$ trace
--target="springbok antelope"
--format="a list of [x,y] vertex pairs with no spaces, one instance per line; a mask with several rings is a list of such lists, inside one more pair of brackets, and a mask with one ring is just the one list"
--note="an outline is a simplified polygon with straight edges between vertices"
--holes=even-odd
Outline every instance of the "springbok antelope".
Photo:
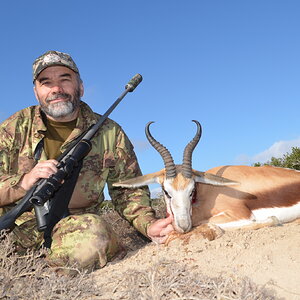
[[182,165],[175,165],[172,157],[168,149],[154,139],[149,130],[150,122],[145,127],[146,136],[151,145],[158,151],[164,162],[165,168],[160,171],[120,182],[114,185],[124,187],[137,187],[154,183],[159,183],[162,187],[168,213],[173,215],[173,225],[176,231],[180,233],[188,232],[193,227],[206,223],[216,225],[225,230],[232,228],[246,227],[251,229],[273,225],[277,222],[282,223],[290,222],[300,217],[300,172],[294,170],[268,166],[257,167],[243,166],[223,166],[214,168],[205,172],[196,171],[192,169],[192,153],[200,139],[202,131],[200,122],[193,120],[197,125],[197,133],[185,148]]

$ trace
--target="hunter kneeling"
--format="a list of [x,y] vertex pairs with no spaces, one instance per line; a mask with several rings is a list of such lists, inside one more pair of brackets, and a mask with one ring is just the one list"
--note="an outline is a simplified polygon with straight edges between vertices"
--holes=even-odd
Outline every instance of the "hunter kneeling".
[[[137,230],[150,239],[158,243],[164,243],[169,233],[174,230],[172,224],[172,217],[157,220],[151,207],[148,188],[122,188],[113,186],[114,183],[139,176],[141,172],[131,143],[120,126],[112,120],[93,112],[89,106],[80,99],[84,93],[83,83],[80,77],[78,68],[73,60],[68,54],[55,51],[48,51],[33,62],[33,76],[34,92],[39,104],[21,110],[10,117],[0,125],[0,216],[0,229],[10,229],[13,233],[14,242],[18,251],[25,251],[29,248],[39,249],[44,244],[49,250],[48,261],[57,267],[76,263],[79,267],[92,269],[103,266],[123,251],[122,246],[112,228],[99,215],[100,206],[104,199],[103,190],[106,183],[114,205],[119,214],[129,221]],[[83,138],[89,128],[98,124],[102,125],[100,129],[94,132],[90,141],[83,141],[87,146],[85,153],[70,154],[69,150],[74,149],[73,145]],[[133,83],[129,82],[125,91],[132,91],[141,79],[133,79]],[[80,157],[79,161],[74,161],[73,156]]]

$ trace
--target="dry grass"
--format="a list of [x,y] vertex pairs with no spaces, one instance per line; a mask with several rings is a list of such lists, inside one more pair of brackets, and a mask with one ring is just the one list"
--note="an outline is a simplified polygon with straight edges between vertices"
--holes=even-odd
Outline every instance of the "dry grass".
[[178,299],[201,300],[271,300],[278,299],[269,291],[263,287],[258,287],[252,283],[249,279],[245,278],[225,278],[220,277],[214,278],[208,278],[192,268],[185,265],[181,265],[174,261],[156,263],[151,269],[142,272],[134,270],[125,273],[115,274],[110,279],[111,283],[103,283],[98,286],[102,293],[103,298],[99,298],[95,297],[94,299],[129,299],[158,300],[174,300]]
[[[15,252],[9,235],[2,233],[0,237],[0,299],[31,299],[35,300],[46,299],[95,299],[129,299],[158,300],[189,299],[206,300],[210,299],[219,300],[273,300],[278,299],[267,290],[255,285],[245,278],[208,278],[201,274],[197,268],[171,261],[157,263],[146,271],[129,270],[116,272],[107,272],[103,280],[95,282],[93,274],[87,274],[75,269],[77,276],[60,276],[45,263],[43,251],[36,252],[28,251],[26,255],[18,256]],[[137,232],[115,212],[110,209],[104,209],[104,217],[115,229],[128,251],[140,249],[149,242]],[[157,214],[163,214],[163,206],[158,202]]]
[[9,299],[14,300],[31,299],[35,300],[46,299],[82,299],[85,297],[93,295],[94,284],[91,276],[78,270],[72,269],[73,272],[76,271],[77,276],[73,277],[67,276],[61,276],[56,274],[54,270],[48,267],[44,259],[44,251],[42,250],[37,252],[29,251],[24,255],[17,255],[14,250],[10,235],[2,233],[0,237],[1,241],[0,248],[0,299]]

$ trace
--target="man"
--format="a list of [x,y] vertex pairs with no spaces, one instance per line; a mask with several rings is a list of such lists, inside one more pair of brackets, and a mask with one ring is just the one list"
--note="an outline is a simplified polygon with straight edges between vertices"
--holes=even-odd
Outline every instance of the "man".
[[[14,114],[0,125],[0,213],[3,214],[14,206],[40,178],[47,178],[57,171],[57,158],[68,146],[72,141],[99,119],[99,115],[93,112],[89,106],[80,99],[84,93],[84,87],[76,64],[68,54],[56,51],[48,51],[36,59],[33,64],[33,73],[34,93],[40,105],[26,108]],[[116,255],[121,247],[115,235],[107,225],[98,216],[100,204],[104,200],[103,189],[106,182],[113,202],[117,211],[125,218],[140,232],[155,242],[162,243],[166,240],[168,233],[173,230],[171,217],[159,220],[155,219],[154,212],[149,204],[149,189],[126,189],[113,187],[113,183],[140,175],[140,169],[132,145],[119,125],[108,118],[92,140],[92,149],[85,159],[69,204],[69,209],[71,216],[61,220],[55,227],[53,231],[53,240],[50,257],[59,265],[64,264],[73,257],[75,261],[83,266],[95,264],[88,258],[81,260],[87,248],[87,243],[93,244],[92,248],[100,255],[100,266],[105,265],[106,261]],[[32,211],[24,213],[16,222],[16,226],[13,232],[19,249],[23,249],[41,246],[42,240],[41,234],[37,232],[35,218]],[[85,237],[91,234],[91,228],[95,229],[90,239]],[[66,253],[71,247],[76,253]],[[71,242],[70,235],[77,232],[81,234],[72,236]],[[104,235],[106,240],[102,241]]]

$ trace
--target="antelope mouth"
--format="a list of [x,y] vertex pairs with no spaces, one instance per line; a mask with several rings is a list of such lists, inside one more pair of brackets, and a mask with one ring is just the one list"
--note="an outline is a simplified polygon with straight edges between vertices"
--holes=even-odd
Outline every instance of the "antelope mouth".
[[187,217],[180,218],[176,218],[172,212],[167,211],[166,215],[167,219],[171,214],[173,218],[172,225],[174,228],[176,232],[181,233],[186,233],[190,231],[192,227],[191,218]]
[[186,220],[183,221],[185,222],[181,222],[180,220],[179,224],[173,224],[173,226],[177,232],[182,233],[186,233],[190,231],[192,226],[191,227],[190,222],[186,222]]

